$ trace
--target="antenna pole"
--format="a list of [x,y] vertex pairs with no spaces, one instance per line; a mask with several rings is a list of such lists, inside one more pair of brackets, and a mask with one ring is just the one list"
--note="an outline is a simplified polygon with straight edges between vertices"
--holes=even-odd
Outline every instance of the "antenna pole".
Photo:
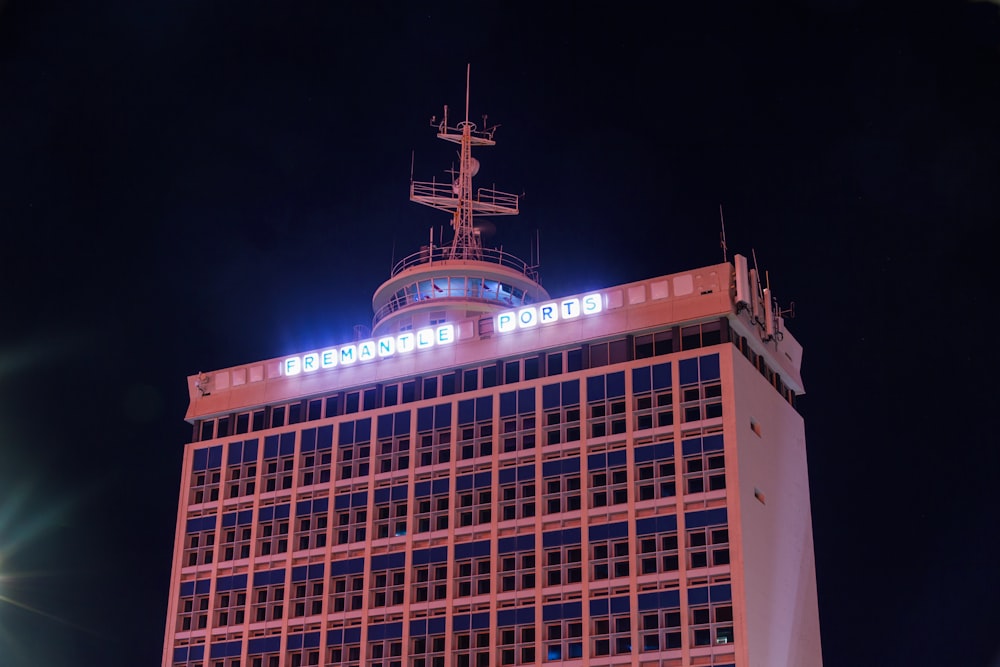
[[721,229],[721,238],[720,236],[722,251],[723,249],[724,262],[728,262],[728,258],[727,249],[725,229],[724,222],[723,210],[721,202],[719,206]]
[[471,63],[467,63],[467,74],[466,97],[466,105],[465,121],[468,122],[469,116],[469,107],[470,91],[471,69]]

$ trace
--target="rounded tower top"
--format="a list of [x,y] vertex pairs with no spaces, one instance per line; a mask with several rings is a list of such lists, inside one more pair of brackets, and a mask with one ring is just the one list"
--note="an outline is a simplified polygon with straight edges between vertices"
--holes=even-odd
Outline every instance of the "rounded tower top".
[[434,245],[432,232],[429,244],[395,264],[388,280],[377,289],[373,297],[373,335],[383,335],[482,315],[547,299],[549,295],[538,282],[537,267],[501,250],[485,248],[474,222],[477,216],[517,215],[519,211],[519,195],[482,188],[473,190],[472,181],[479,168],[479,162],[471,156],[472,146],[493,146],[496,126],[480,128],[468,120],[469,98],[469,72],[467,68],[465,120],[449,126],[447,105],[441,122],[431,119],[439,138],[459,145],[460,164],[457,173],[452,169],[449,183],[410,181],[410,200],[451,213],[453,237],[449,243]]

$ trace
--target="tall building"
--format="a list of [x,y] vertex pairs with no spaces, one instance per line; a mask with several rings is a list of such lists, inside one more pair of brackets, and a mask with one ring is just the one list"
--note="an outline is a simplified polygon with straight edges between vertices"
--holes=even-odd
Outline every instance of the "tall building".
[[189,377],[191,442],[185,447],[162,667],[297,667],[302,666],[427,667],[537,664],[758,667],[819,667],[821,658],[803,420],[796,411],[802,351],[745,258],[580,294],[551,297],[539,283],[534,267],[508,254],[484,247],[474,225],[475,216],[517,214],[518,197],[471,186],[478,167],[471,148],[493,145],[493,130],[464,121],[451,125],[446,111],[437,136],[460,147],[460,169],[447,183],[412,182],[410,199],[451,213],[453,238],[401,260],[374,294],[374,326],[368,339]]

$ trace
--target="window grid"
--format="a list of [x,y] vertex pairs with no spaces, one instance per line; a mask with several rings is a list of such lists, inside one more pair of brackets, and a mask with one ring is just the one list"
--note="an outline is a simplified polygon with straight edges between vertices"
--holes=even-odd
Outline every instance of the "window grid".
[[505,592],[535,589],[536,577],[535,573],[536,561],[534,551],[527,553],[501,555],[498,562],[499,592]]
[[216,593],[216,598],[214,612],[214,627],[222,627],[234,625],[243,625],[245,618],[247,596],[245,591],[224,591]]
[[632,653],[631,626],[630,613],[620,613],[607,616],[596,616],[591,618],[592,632],[592,648],[594,656],[625,655]]
[[216,502],[219,498],[221,478],[221,468],[213,470],[196,471],[192,476],[192,480],[189,499],[191,504],[200,504],[206,502]]
[[453,651],[457,667],[490,667],[490,656],[492,648],[489,629],[469,632],[460,632],[455,635]]
[[275,507],[273,506],[261,508],[258,520],[258,528],[256,552],[257,556],[266,556],[286,553],[288,549],[289,522],[288,505]]
[[698,568],[724,566],[730,564],[729,538],[727,526],[711,526],[713,527],[691,529],[687,530],[688,552],[688,566],[693,569]]
[[536,655],[535,646],[536,631],[533,625],[519,625],[517,626],[506,626],[498,628],[498,656],[500,665],[519,665],[534,664]]
[[545,650],[544,662],[556,662],[579,659],[583,657],[583,622],[579,619],[565,619],[558,621],[547,622],[544,626]]
[[612,539],[590,540],[591,557],[590,566],[592,580],[605,580],[629,576],[630,570],[630,553],[628,537]]
[[691,624],[690,629],[693,646],[706,646],[714,644],[728,644],[734,642],[733,619],[733,610],[730,602],[705,604],[690,607]]
[[364,542],[367,534],[367,518],[368,514],[365,507],[353,507],[337,512],[337,519],[336,540],[337,544],[344,544]]
[[185,546],[183,560],[184,566],[191,566],[209,564],[213,562],[215,539],[215,526],[191,533],[185,534]]
[[545,486],[544,502],[545,514],[554,514],[579,510],[581,506],[580,493],[580,477],[579,473],[546,478],[544,482]]
[[639,557],[639,571],[640,575],[673,573],[679,569],[679,560],[678,537],[676,531],[671,532],[640,536],[638,541]]
[[292,596],[290,603],[293,619],[305,616],[315,616],[322,613],[324,589],[324,582],[320,581],[309,581],[292,583]]
[[330,483],[331,479],[332,452],[329,450],[304,453],[301,455],[299,472],[300,486],[305,487],[315,485],[325,485]]
[[447,563],[439,563],[415,567],[413,574],[412,596],[411,602],[420,603],[447,599],[448,567]]
[[378,440],[376,463],[378,473],[385,473],[408,470],[410,466],[410,456],[411,442],[410,437],[407,435],[388,438]]
[[510,452],[534,449],[536,445],[536,419],[534,414],[508,417],[501,421],[503,452]]
[[206,629],[208,620],[209,596],[207,591],[200,594],[192,591],[191,595],[181,596],[178,608],[177,628],[178,632]]
[[581,545],[563,545],[544,549],[544,566],[545,586],[559,586],[580,583],[582,579],[582,570],[581,566],[582,552]]
[[227,498],[233,498],[255,494],[256,482],[257,469],[256,462],[245,462],[239,465],[231,466],[227,467]]
[[490,594],[491,574],[491,560],[488,556],[460,560],[455,563],[456,578],[455,597],[466,597]]
[[293,484],[294,458],[294,454],[288,454],[267,459],[263,461],[262,490],[265,492],[273,492],[279,490],[288,490],[292,488]]
[[280,620],[284,617],[284,607],[285,587],[283,583],[274,583],[261,586],[255,586],[252,591],[251,622],[275,621]]
[[402,568],[391,568],[387,569],[373,570],[371,574],[371,585],[369,590],[370,602],[370,608],[376,608],[399,605],[403,604],[404,598],[406,570]]
[[537,514],[535,501],[536,493],[536,488],[533,480],[509,483],[501,486],[499,490],[499,521],[507,521],[533,517]]
[[374,539],[405,536],[407,528],[408,504],[404,501],[389,501],[376,504],[374,508],[374,519],[373,523]]

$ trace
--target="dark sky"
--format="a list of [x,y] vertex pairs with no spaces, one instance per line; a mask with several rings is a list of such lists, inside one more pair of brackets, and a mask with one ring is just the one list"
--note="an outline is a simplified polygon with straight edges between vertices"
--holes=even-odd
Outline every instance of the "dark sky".
[[730,251],[755,253],[781,303],[797,303],[789,327],[805,347],[806,416],[824,659],[827,666],[1000,666],[998,512],[997,350],[990,334],[998,281],[992,232],[1000,207],[1000,3],[870,3],[821,0],[797,3],[663,3],[657,10],[616,2],[585,10],[581,3],[468,3],[474,10],[422,3],[288,3],[100,0],[60,4],[0,1],[0,561],[0,664],[6,666],[150,666],[160,659],[185,422],[187,375],[348,340],[354,324],[370,322],[370,296],[397,257],[414,250],[445,218],[406,199],[412,150],[418,179],[441,175],[455,154],[426,123],[444,104],[463,107],[466,62],[472,64],[472,114],[500,124],[497,147],[481,151],[481,184],[524,194],[520,219],[500,219],[493,242],[525,256],[538,229],[544,285],[558,295],[721,262],[718,205],[724,207]]

